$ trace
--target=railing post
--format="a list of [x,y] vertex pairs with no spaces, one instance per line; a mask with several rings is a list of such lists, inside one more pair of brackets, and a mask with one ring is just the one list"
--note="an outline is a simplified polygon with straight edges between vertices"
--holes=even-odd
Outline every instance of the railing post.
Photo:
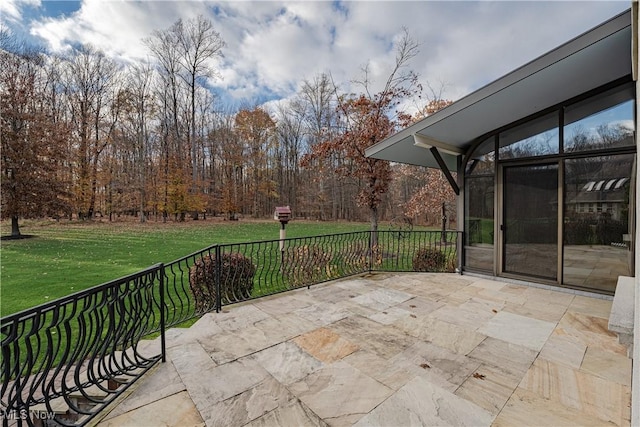
[[216,313],[220,312],[221,308],[221,272],[222,266],[221,253],[221,249],[220,245],[216,245],[215,250],[215,277],[216,299]]
[[165,333],[166,327],[166,311],[168,308],[165,303],[165,268],[163,263],[160,263],[158,268],[160,292],[160,326],[161,348],[161,357],[162,363],[166,363],[166,337]]
[[374,243],[373,245],[374,237],[373,235],[374,231],[372,230],[369,231],[368,251],[369,255],[368,264],[368,273],[371,274],[372,272],[373,267],[374,247],[373,249]]
[[458,272],[461,276],[463,274],[462,267],[462,261],[464,246],[464,231],[458,231],[457,233],[456,246],[457,251],[456,255],[458,266]]

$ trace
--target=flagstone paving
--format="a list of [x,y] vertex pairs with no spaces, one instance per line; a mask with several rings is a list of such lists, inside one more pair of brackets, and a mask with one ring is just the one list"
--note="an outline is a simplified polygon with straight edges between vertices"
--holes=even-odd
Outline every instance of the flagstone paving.
[[167,336],[167,359],[132,386],[133,391],[101,419],[99,426],[421,426],[443,425],[466,426],[608,426],[630,425],[631,361],[615,335],[606,329],[612,300],[453,274],[416,273],[371,275],[338,281],[225,308],[222,313],[208,313],[187,330],[172,330]]

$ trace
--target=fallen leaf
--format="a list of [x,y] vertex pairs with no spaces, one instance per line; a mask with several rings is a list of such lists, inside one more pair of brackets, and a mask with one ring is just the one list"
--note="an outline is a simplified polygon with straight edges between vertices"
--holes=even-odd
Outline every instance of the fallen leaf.
[[414,305],[409,305],[410,308],[415,308],[418,306]]
[[481,374],[477,372],[473,374],[473,377],[479,379],[483,380],[485,379],[485,375]]
[[497,313],[497,310],[496,309],[492,309],[493,314],[494,313]]
[[422,363],[424,364],[420,364],[419,366],[424,369],[431,368],[429,367],[431,366],[426,363]]
[[382,314],[386,314],[385,315],[389,313],[385,312],[382,312]]
[[413,314],[410,314],[410,317],[415,318],[417,318],[417,316]]

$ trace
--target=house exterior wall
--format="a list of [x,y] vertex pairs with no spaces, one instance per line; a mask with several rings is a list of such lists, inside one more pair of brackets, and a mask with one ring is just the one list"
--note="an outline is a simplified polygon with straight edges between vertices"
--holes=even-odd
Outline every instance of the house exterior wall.
[[[640,426],[640,290],[640,278],[638,274],[640,271],[640,251],[636,250],[635,257],[635,290],[634,337],[633,360],[634,358],[632,377],[632,393],[631,426]],[[636,85],[636,123],[640,125],[640,80],[639,76],[640,46],[640,9],[638,0],[633,0],[632,5],[632,50],[631,54],[632,58],[633,75]],[[640,189],[640,174],[636,174],[636,222],[640,215],[640,206],[638,194],[638,189]],[[636,246],[640,240],[640,227],[636,226],[635,240]],[[640,139],[638,136],[638,131],[636,128],[636,145],[640,145]],[[636,165],[637,163],[637,153],[636,155]]]

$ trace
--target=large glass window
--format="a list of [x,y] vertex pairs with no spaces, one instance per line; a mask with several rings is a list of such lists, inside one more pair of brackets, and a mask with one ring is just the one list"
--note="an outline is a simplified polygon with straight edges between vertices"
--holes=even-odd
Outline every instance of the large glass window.
[[630,146],[634,146],[634,123],[633,90],[631,86],[625,85],[579,103],[570,106],[565,109],[564,152],[572,152]]
[[495,164],[495,136],[482,143],[475,149],[466,165],[465,208],[465,266],[483,270],[493,271],[494,249],[494,186]]
[[559,132],[558,128],[559,122],[558,112],[554,113],[532,120],[524,124],[502,132],[499,136],[499,156],[501,160],[557,154],[559,151]]
[[565,160],[564,197],[564,245],[563,280],[565,284],[614,292],[618,275],[630,275],[631,250],[629,213],[632,177],[635,154],[622,154]]
[[[471,152],[465,166],[465,209],[464,266],[469,269],[534,277],[575,287],[613,293],[619,275],[633,275],[634,200],[636,163],[635,85],[628,83],[593,95],[495,133]],[[502,182],[495,182],[499,175]]]

